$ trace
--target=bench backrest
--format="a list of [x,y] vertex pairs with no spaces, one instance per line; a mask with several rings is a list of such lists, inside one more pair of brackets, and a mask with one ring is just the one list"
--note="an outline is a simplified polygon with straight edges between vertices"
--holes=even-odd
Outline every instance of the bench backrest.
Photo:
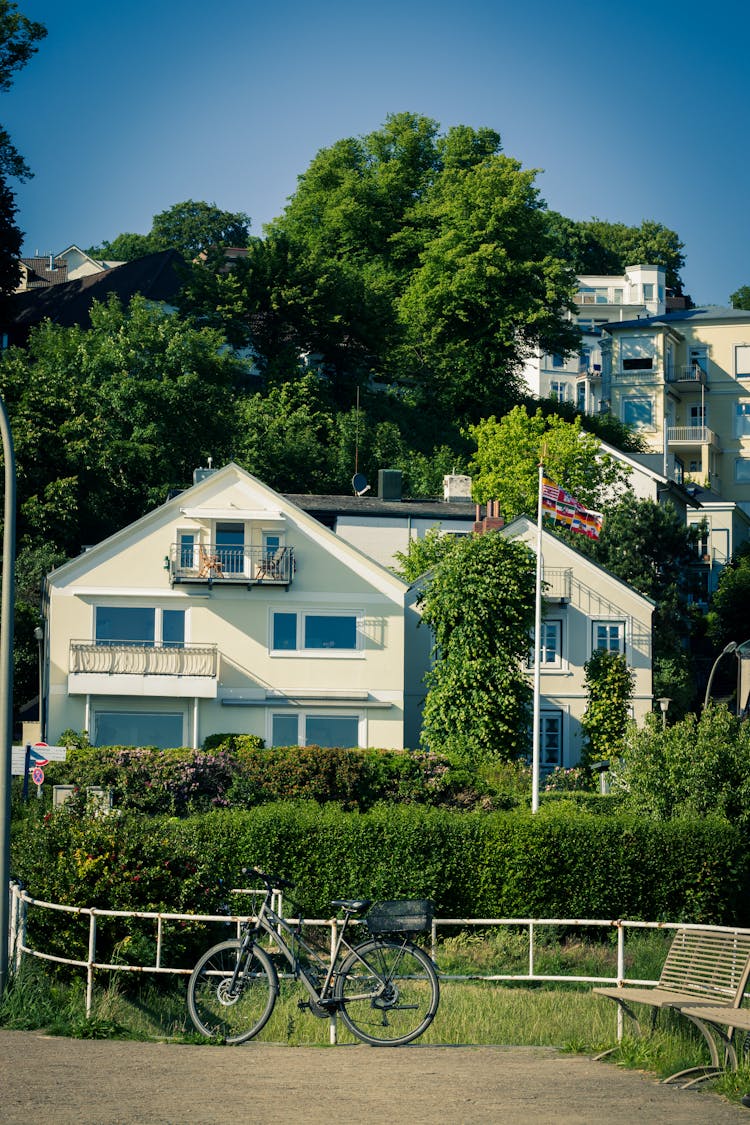
[[664,964],[659,982],[658,988],[687,993],[702,998],[720,998],[724,1002],[740,1006],[750,972],[750,933],[725,932],[706,930],[686,930],[678,929],[676,933]]

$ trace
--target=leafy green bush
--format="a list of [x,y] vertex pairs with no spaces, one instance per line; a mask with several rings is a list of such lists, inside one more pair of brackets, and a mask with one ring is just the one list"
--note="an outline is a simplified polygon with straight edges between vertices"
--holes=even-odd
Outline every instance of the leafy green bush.
[[48,781],[84,787],[95,784],[112,790],[114,805],[121,810],[137,810],[151,815],[165,813],[182,816],[219,807],[247,808],[271,801],[297,799],[340,803],[344,808],[366,810],[381,800],[458,808],[509,808],[518,803],[516,796],[476,777],[465,765],[452,763],[447,757],[430,753],[328,748],[315,746],[262,748],[255,736],[223,736],[207,739],[203,750],[70,747],[66,762],[49,765]]
[[691,715],[671,726],[663,726],[658,716],[649,716],[644,728],[628,727],[623,755],[614,765],[610,775],[613,786],[626,793],[633,808],[640,813],[662,819],[688,815],[718,814],[746,829],[750,826],[750,722],[733,717],[725,706],[710,704],[698,717]]
[[[266,804],[250,810],[220,810],[184,819],[123,814],[94,818],[74,808],[29,817],[13,828],[13,872],[37,898],[76,905],[177,912],[214,913],[224,908],[242,866],[256,866],[291,877],[299,887],[294,893],[300,909],[310,917],[329,917],[331,898],[364,895],[371,898],[428,897],[442,916],[634,918],[748,924],[748,855],[742,832],[722,819],[658,821],[638,819],[631,814],[592,816],[561,800],[533,815],[525,811],[486,813],[379,804],[367,813],[348,813],[335,806],[304,802]],[[32,936],[54,951],[75,950],[85,957],[87,919],[32,909],[29,919]],[[101,954],[137,959],[153,940],[153,926],[100,919]],[[168,926],[163,942],[170,954],[192,958],[207,936],[192,923]]]

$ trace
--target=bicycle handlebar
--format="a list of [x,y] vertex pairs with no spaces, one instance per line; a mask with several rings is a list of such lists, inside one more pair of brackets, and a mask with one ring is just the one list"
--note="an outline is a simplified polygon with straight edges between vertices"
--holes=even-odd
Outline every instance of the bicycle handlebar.
[[295,884],[286,878],[276,875],[267,874],[258,869],[251,867],[244,867],[240,870],[242,875],[247,875],[254,876],[261,879],[265,884],[268,890],[277,889],[293,889]]

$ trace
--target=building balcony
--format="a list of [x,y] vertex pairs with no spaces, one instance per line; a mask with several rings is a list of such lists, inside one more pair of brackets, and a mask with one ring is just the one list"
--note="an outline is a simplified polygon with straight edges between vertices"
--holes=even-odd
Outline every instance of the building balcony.
[[169,570],[170,584],[179,583],[237,585],[253,586],[258,585],[287,586],[292,582],[296,568],[293,548],[287,547],[271,550],[264,547],[229,547],[213,544],[186,547],[184,544],[172,544],[164,566]]
[[696,386],[706,386],[708,383],[708,375],[698,363],[686,366],[679,366],[666,372],[666,381],[671,384],[686,384]]
[[543,596],[546,601],[567,602],[571,599],[572,568],[551,568],[543,567]]
[[708,444],[718,450],[721,448],[718,436],[709,427],[697,425],[699,426],[671,426],[667,428],[667,440],[670,448],[703,446]]
[[113,642],[99,643],[94,641],[74,640],[70,642],[68,688],[70,694],[191,697],[213,698],[217,697],[219,656],[217,645],[174,645],[159,646]]

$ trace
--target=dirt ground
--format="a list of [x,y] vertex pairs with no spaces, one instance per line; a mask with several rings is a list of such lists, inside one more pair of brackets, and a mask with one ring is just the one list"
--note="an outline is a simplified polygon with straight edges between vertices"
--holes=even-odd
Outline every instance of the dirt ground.
[[409,1047],[394,1049],[348,1046],[329,1049],[250,1044],[235,1048],[112,1041],[77,1041],[24,1032],[0,1031],[0,1123],[73,1125],[146,1125],[303,1121],[307,1125],[336,1121],[365,1121],[369,1125],[501,1122],[505,1125],[633,1125],[729,1125],[750,1119],[750,1112],[702,1089],[677,1090],[640,1074],[547,1048],[463,1047]]

